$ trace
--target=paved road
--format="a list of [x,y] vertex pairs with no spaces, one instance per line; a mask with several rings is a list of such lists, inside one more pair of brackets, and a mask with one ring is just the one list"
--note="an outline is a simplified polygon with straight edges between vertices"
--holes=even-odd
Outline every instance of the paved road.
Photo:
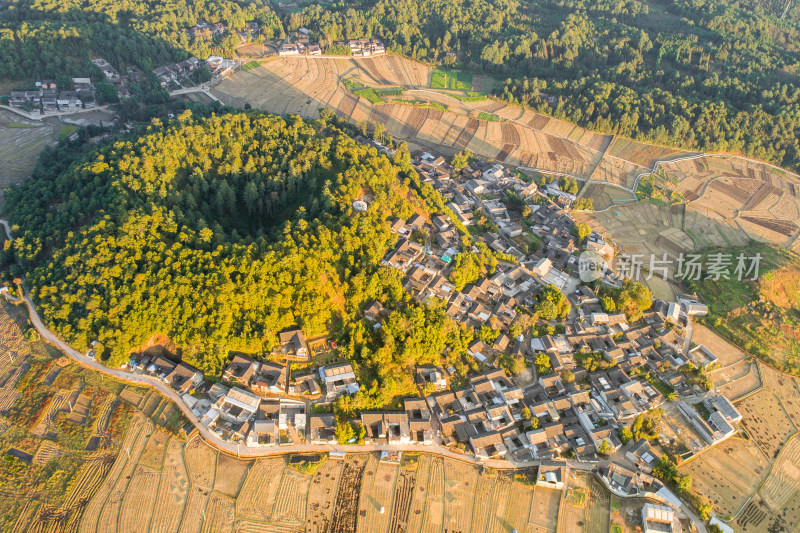
[[100,111],[109,109],[109,105],[98,106],[84,109],[74,110],[66,112],[54,112],[45,114],[29,112],[23,110],[12,106],[0,105],[0,109],[6,110],[15,113],[28,119],[40,121],[49,118],[57,117],[58,118],[63,118],[70,117],[74,115],[96,111]]
[[[472,463],[477,463],[473,455],[457,453],[435,443],[430,445],[398,444],[373,444],[357,446],[347,445],[330,445],[296,444],[275,447],[249,448],[224,441],[202,424],[176,391],[158,379],[148,375],[132,373],[107,367],[98,361],[88,358],[70,346],[46,327],[40,317],[27,291],[24,295],[24,300],[27,306],[32,324],[43,338],[54,345],[82,366],[109,376],[115,379],[136,385],[153,387],[176,404],[187,418],[197,429],[206,442],[224,452],[243,457],[257,457],[288,453],[325,452],[337,450],[354,452],[375,451],[425,451]],[[539,461],[529,461],[518,463],[489,459],[479,463],[496,468],[509,468],[533,466],[539,465]],[[593,464],[574,462],[571,467],[584,470],[592,469]]]

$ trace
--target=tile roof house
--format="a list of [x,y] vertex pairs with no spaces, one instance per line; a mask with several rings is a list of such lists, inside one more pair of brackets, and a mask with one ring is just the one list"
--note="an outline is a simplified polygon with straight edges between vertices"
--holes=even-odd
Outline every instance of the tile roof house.
[[224,369],[222,376],[224,380],[237,383],[245,387],[248,387],[254,375],[260,368],[260,363],[251,358],[241,355],[235,355],[229,364]]
[[301,329],[297,328],[279,333],[279,338],[281,350],[285,355],[290,355],[299,360],[307,360],[309,354],[305,335]]

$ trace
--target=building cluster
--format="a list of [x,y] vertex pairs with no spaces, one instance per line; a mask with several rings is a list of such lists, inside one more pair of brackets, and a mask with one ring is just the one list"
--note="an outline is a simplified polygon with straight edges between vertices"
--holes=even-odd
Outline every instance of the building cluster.
[[312,55],[317,56],[322,55],[322,49],[318,42],[313,41],[311,31],[306,28],[302,27],[295,31],[289,32],[278,50],[277,55],[282,56],[305,55]]
[[198,68],[203,67],[207,68],[214,78],[223,77],[233,71],[237,64],[236,60],[223,58],[219,56],[211,56],[204,61],[198,59],[194,56],[177,63],[172,63],[155,68],[153,72],[157,77],[162,87],[166,87],[173,84],[179,85],[183,84],[190,80],[192,75]]
[[334,44],[347,45],[350,49],[352,55],[365,57],[384,54],[386,52],[385,45],[379,39],[373,38],[362,38],[358,39],[353,39],[346,41],[341,41]]
[[[442,445],[472,454],[478,459],[499,459],[557,465],[541,474],[537,482],[554,488],[564,483],[564,473],[553,459],[567,457],[590,461],[621,449],[621,432],[670,400],[678,399],[677,409],[710,446],[734,434],[741,415],[726,397],[707,392],[688,377],[687,369],[716,365],[717,357],[704,345],[691,348],[684,332],[692,315],[704,314],[704,306],[691,296],[680,296],[674,303],[656,299],[634,324],[622,313],[604,311],[597,292],[575,275],[577,253],[588,248],[611,259],[615,250],[600,235],[592,234],[580,241],[563,194],[541,190],[500,165],[478,161],[458,173],[442,158],[423,153],[412,159],[421,179],[440,192],[449,204],[450,212],[390,221],[398,240],[382,262],[405,273],[404,286],[417,301],[442,300],[449,316],[478,332],[487,325],[498,333],[491,343],[475,338],[466,350],[481,370],[475,375],[455,377],[456,369],[429,365],[417,367],[415,378],[422,397],[404,399],[399,410],[363,411],[352,423],[363,427],[365,444]],[[131,360],[131,370],[153,374],[176,388],[203,424],[222,439],[246,446],[277,446],[303,441],[318,444],[336,444],[338,419],[333,413],[306,412],[309,404],[329,405],[340,396],[362,390],[351,364],[333,359],[319,366],[309,364],[315,347],[299,328],[282,331],[268,362],[236,354],[224,369],[221,383],[206,383],[199,372],[184,363],[174,363],[164,358]],[[640,439],[604,467],[603,478],[612,490],[629,495],[667,490],[650,474],[661,456],[648,440]],[[476,238],[502,258],[494,272],[457,290],[450,275],[459,254],[466,253],[457,225],[487,225]],[[557,327],[513,329],[518,314],[534,310],[539,292],[554,285],[572,305],[568,318]],[[539,370],[521,386],[499,364],[506,358],[520,358]],[[374,300],[363,309],[363,317],[378,329],[391,312]],[[360,137],[359,141],[390,153],[390,148]],[[653,528],[658,528],[660,513],[651,509]],[[538,246],[525,246],[529,234],[538,241]],[[661,501],[669,501],[669,492],[660,492]],[[599,283],[618,283],[609,277]],[[461,386],[451,387],[454,377]]]
[[73,89],[60,89],[53,80],[43,80],[35,83],[36,90],[15,90],[10,92],[8,105],[33,111],[40,111],[44,113],[68,113],[82,109],[95,107],[95,87],[89,78],[72,78]]
[[[209,23],[200,19],[195,26],[191,27],[186,30],[190,37],[198,39],[210,39],[223,36],[228,32],[228,26],[223,22]],[[236,31],[237,34],[243,42],[257,38],[260,33],[260,27],[257,21],[245,22],[244,28]]]

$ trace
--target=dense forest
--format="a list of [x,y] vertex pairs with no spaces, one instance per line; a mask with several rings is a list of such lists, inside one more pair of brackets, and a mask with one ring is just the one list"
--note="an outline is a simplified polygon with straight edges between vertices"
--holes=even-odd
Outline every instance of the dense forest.
[[[496,95],[598,131],[696,150],[742,153],[794,169],[800,168],[800,7],[767,0],[655,0],[649,3],[632,0],[534,0],[523,2],[516,0],[362,0],[316,4],[279,16],[266,0],[223,0],[213,1],[168,0],[111,2],[104,0],[54,2],[50,0],[12,0],[0,6],[0,77],[25,80],[63,75],[99,74],[86,62],[91,54],[101,54],[118,68],[134,62],[145,68],[184,58],[191,53],[203,58],[214,52],[230,56],[240,37],[230,30],[241,29],[249,19],[261,23],[263,40],[306,26],[326,45],[343,38],[377,36],[386,40],[391,51],[434,64],[489,74],[497,78]],[[192,37],[186,30],[200,20],[225,23],[230,29],[224,36]]]
[[[7,193],[7,211],[18,235],[8,253],[28,271],[26,281],[50,328],[81,350],[97,339],[110,366],[125,361],[130,350],[144,343],[154,333],[164,333],[184,348],[184,359],[213,374],[220,370],[231,349],[260,355],[272,348],[279,330],[298,323],[310,337],[329,331],[341,341],[342,351],[360,370],[368,399],[381,405],[414,388],[405,368],[420,363],[438,361],[444,351],[457,358],[472,337],[435,305],[418,307],[402,288],[402,273],[378,264],[395,240],[386,218],[445,211],[440,196],[419,180],[404,146],[391,159],[355,142],[329,113],[313,123],[261,114],[231,114],[196,120],[188,110],[169,125],[154,120],[142,137],[116,141],[69,164],[69,155],[51,150],[41,163],[47,170]],[[360,309],[375,298],[394,311],[379,332],[361,323]],[[371,198],[369,211],[356,214],[351,205],[356,198]]]
[[[93,72],[88,61],[92,55],[101,55],[118,69],[130,64],[137,64],[146,69],[186,58],[192,53],[203,59],[214,53],[231,57],[240,39],[232,30],[242,30],[248,20],[260,23],[262,38],[282,36],[282,24],[267,0],[215,0],[211,1],[163,0],[144,1],[140,0],[115,1],[111,0],[11,0],[0,4],[0,78],[27,79],[53,78],[58,75],[73,76],[86,76]],[[200,20],[213,23],[222,22],[229,27],[223,36],[190,36],[187,30]]]
[[331,7],[315,5],[287,17],[287,31],[304,25],[316,31],[324,41],[367,35],[381,36],[389,41],[390,49],[419,60],[492,74],[502,81],[497,95],[598,131],[699,150],[740,152],[795,169],[800,163],[800,81],[797,74],[800,55],[800,18],[795,8],[787,11],[787,19],[780,19],[784,6],[766,4],[755,10],[756,0],[741,4],[724,0],[678,0],[661,2],[562,0],[501,1],[471,0],[382,0],[338,3]]

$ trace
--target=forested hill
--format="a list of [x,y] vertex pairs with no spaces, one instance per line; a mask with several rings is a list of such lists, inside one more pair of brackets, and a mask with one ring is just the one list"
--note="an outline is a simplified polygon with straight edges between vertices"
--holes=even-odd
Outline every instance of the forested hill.
[[791,1],[785,19],[779,19],[787,3],[768,0],[672,0],[644,2],[633,0],[378,0],[310,6],[286,19],[286,31],[305,26],[317,32],[325,42],[373,34],[387,39],[391,50],[424,61],[489,73],[501,80],[499,95],[594,130],[696,150],[739,152],[797,170],[800,160],[800,4]]
[[[56,175],[40,173],[7,194],[8,216],[19,232],[12,251],[28,272],[26,281],[49,326],[74,346],[85,349],[93,339],[100,339],[102,352],[114,366],[127,359],[127,351],[143,344],[154,333],[166,334],[185,349],[185,358],[209,372],[218,372],[230,349],[259,354],[271,348],[279,330],[299,323],[311,338],[332,328],[335,334],[349,331],[367,300],[378,298],[390,308],[402,309],[393,319],[405,325],[405,316],[418,316],[422,342],[441,343],[418,353],[431,357],[442,353],[444,337],[436,338],[430,330],[444,325],[444,312],[415,309],[402,289],[398,272],[378,264],[395,240],[386,217],[445,211],[441,198],[426,184],[421,184],[404,147],[391,159],[355,142],[329,115],[313,123],[261,114],[224,115],[195,122],[188,111],[166,127],[156,121],[140,139],[115,142]],[[353,346],[365,368],[376,368],[363,333]],[[367,213],[355,213],[351,204],[356,198],[371,198]],[[382,363],[386,373],[399,373],[389,360]],[[403,331],[393,333],[402,343]]]
[[[260,23],[261,37],[270,38],[283,35],[282,24],[267,0],[212,0],[208,1],[180,0],[10,0],[0,3],[0,78],[27,80],[88,75],[89,58],[99,54],[120,70],[127,64],[137,64],[147,69],[187,58],[192,53],[203,59],[214,53],[231,57],[240,40],[234,30],[243,30],[247,21]],[[209,35],[190,36],[187,30],[201,20],[224,23],[228,30],[223,37],[213,38]]]

